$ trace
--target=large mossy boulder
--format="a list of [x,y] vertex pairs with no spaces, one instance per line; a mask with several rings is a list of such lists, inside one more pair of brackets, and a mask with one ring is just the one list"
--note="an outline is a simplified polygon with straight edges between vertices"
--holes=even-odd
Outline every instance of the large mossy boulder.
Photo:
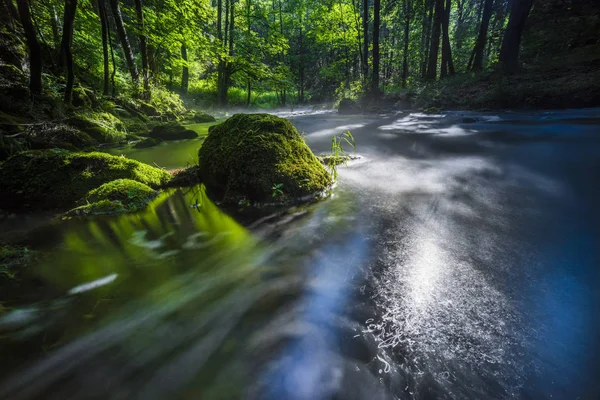
[[145,184],[129,179],[118,179],[113,181],[106,183],[99,187],[88,192],[80,201],[82,205],[69,211],[66,215],[76,215],[80,216],[121,213],[126,212],[135,212],[145,208],[152,199],[159,193]]
[[267,114],[236,114],[223,123],[212,127],[199,152],[199,175],[211,194],[218,200],[228,203],[237,203],[241,201],[260,202],[291,201],[323,191],[332,184],[331,176],[317,159],[296,129],[288,120]]
[[180,123],[173,122],[165,124],[156,126],[151,131],[148,136],[152,138],[163,140],[167,141],[172,140],[193,139],[198,137],[198,135],[195,131],[187,129]]
[[172,177],[168,172],[130,159],[97,152],[86,153],[70,152],[60,149],[36,150],[23,152],[13,156],[0,165],[0,208],[8,209],[29,207],[44,208],[66,208],[72,206],[90,191],[106,183],[119,179],[130,179],[156,189],[167,184]]

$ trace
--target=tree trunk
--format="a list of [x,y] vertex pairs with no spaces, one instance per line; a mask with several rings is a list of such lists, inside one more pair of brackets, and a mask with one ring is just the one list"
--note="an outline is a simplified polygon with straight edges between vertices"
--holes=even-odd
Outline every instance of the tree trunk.
[[56,6],[52,5],[50,7],[50,22],[53,38],[54,49],[56,50],[60,44],[59,24],[58,18],[55,7]]
[[[117,70],[115,58],[114,49],[108,16],[106,13],[105,17],[107,30],[107,34],[110,52],[112,64],[111,82],[112,88],[112,96],[115,97],[116,95],[116,82],[115,84],[116,70]],[[105,9],[106,12],[106,6]]]
[[402,79],[402,88],[407,88],[408,70],[408,62],[409,40],[411,13],[412,9],[411,4],[411,0],[404,0],[404,14],[405,19],[404,34],[404,51],[403,56]]
[[[219,55],[219,60],[217,70],[218,77],[217,78],[217,104],[223,107],[224,103],[223,95],[224,77],[224,62],[220,53]],[[221,49],[224,45],[223,41],[222,18],[222,0],[218,0],[217,5],[217,35],[221,45]]]
[[31,19],[29,0],[18,0],[17,5],[21,23],[22,24],[27,44],[29,56],[30,70],[30,78],[29,87],[32,95],[39,94],[42,89],[42,53],[41,46],[37,38],[34,26]]
[[124,24],[120,7],[119,0],[110,0],[110,4],[118,36],[122,46],[124,55],[133,83],[137,86],[139,83],[139,73],[136,66],[132,50],[129,42]]
[[446,0],[446,4],[442,21],[443,40],[442,43],[442,61],[441,76],[444,77],[455,74],[455,71],[453,62],[450,42],[449,35],[449,24],[451,5],[451,0]]
[[184,62],[183,64],[182,71],[182,81],[181,85],[183,93],[186,94],[188,93],[189,79],[189,72],[188,61],[187,48],[185,42],[183,42],[181,46],[181,56]]
[[369,15],[369,0],[363,0],[363,19],[362,23],[363,29],[363,59],[364,61],[362,66],[363,68],[363,79],[365,83],[365,87],[368,77],[368,69],[369,71],[368,63],[369,57],[368,53],[369,41],[368,25]]
[[486,44],[489,26],[489,22],[492,14],[494,0],[485,0],[481,22],[478,37],[477,37],[473,52],[473,62],[471,68],[474,71],[481,71],[483,68],[483,58],[485,46]]
[[518,72],[520,68],[518,59],[522,34],[530,11],[534,0],[513,0],[508,25],[503,40],[499,60],[504,72],[511,74]]
[[109,29],[106,11],[106,6],[104,0],[98,0],[98,12],[101,24],[102,45],[103,49],[103,95],[108,97],[109,91],[109,63],[108,40]]
[[427,67],[429,58],[429,54],[431,39],[431,31],[433,19],[434,7],[434,0],[424,0],[425,4],[424,5],[425,8],[423,20],[422,39],[422,50],[421,73],[421,78],[426,80],[427,72]]
[[299,101],[300,103],[304,103],[305,99],[304,98],[304,72],[305,74],[304,67],[305,69],[304,62],[304,57],[303,38],[303,34],[302,25],[300,28],[300,61],[299,72],[300,88]]
[[379,97],[379,66],[380,60],[379,53],[379,40],[380,18],[380,0],[374,0],[374,7],[373,38],[373,64],[372,83],[371,90],[373,98]]
[[64,60],[67,73],[67,79],[64,97],[65,104],[70,104],[72,100],[72,95],[74,83],[73,61],[72,52],[73,30],[74,21],[77,7],[77,0],[66,0],[64,8],[63,29],[61,45],[61,52],[64,56]]
[[431,41],[431,45],[429,53],[429,59],[426,77],[429,80],[435,80],[437,75],[437,65],[439,52],[441,24],[442,15],[444,11],[443,8],[443,0],[435,0],[435,11],[432,29]]
[[144,93],[144,97],[149,98],[150,94],[149,79],[148,54],[147,49],[147,38],[145,32],[143,6],[142,0],[135,0],[135,4],[139,33],[140,49],[142,65],[142,74]]

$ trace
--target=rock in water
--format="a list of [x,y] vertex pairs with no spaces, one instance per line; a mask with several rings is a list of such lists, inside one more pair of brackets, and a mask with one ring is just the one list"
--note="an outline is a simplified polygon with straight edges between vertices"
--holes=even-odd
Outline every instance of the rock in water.
[[332,177],[311,151],[295,128],[288,120],[267,114],[236,114],[223,123],[212,127],[199,152],[199,173],[210,194],[216,198],[230,204],[242,201],[258,202],[291,201],[323,191],[332,184]]
[[152,138],[168,141],[169,140],[193,139],[198,137],[198,134],[194,131],[190,130],[186,128],[182,125],[178,123],[173,122],[154,127],[148,136]]
[[340,103],[338,107],[338,113],[341,114],[345,115],[352,114],[357,114],[361,112],[361,111],[358,105],[354,100],[346,98],[345,98],[340,101]]

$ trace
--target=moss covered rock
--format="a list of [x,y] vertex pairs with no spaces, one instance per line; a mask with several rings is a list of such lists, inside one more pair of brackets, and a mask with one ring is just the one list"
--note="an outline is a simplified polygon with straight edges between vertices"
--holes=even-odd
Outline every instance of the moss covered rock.
[[148,137],[149,138],[144,138],[137,142],[132,146],[135,148],[147,148],[155,146],[163,142],[161,139],[159,139]]
[[288,201],[293,200],[322,191],[332,184],[331,177],[306,144],[300,134],[288,120],[267,114],[237,114],[221,124],[215,126],[210,131],[199,152],[199,175],[213,196],[228,203],[236,203],[243,199],[253,202]]
[[119,179],[130,179],[144,184],[154,188],[162,187],[170,181],[171,175],[166,171],[129,159],[97,152],[87,153],[73,153],[60,149],[25,151],[10,158],[0,165],[0,207],[5,209],[30,206],[41,208],[59,208],[72,206],[75,202],[85,196],[89,191],[98,187],[105,183]]
[[163,140],[173,140],[190,139],[197,138],[198,134],[194,131],[188,129],[179,123],[172,122],[154,127],[148,136],[152,138]]
[[104,184],[99,187],[88,192],[80,202],[85,204],[72,210],[67,213],[69,215],[88,215],[109,214],[125,212],[134,212],[145,208],[150,201],[155,197],[158,192],[143,183],[128,179],[118,179]]
[[109,113],[105,112],[82,112],[68,119],[67,123],[72,126],[90,135],[92,138],[101,143],[115,143],[125,141],[127,132],[121,120]]

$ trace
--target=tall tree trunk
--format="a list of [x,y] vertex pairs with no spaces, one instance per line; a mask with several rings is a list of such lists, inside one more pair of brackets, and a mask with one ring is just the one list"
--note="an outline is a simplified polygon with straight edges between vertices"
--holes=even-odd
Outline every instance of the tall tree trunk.
[[109,29],[106,10],[105,0],[98,0],[98,12],[101,24],[101,30],[103,53],[103,95],[108,97],[109,91],[109,62],[108,43],[108,39]]
[[503,40],[499,58],[500,63],[503,69],[507,73],[515,73],[519,71],[519,53],[522,35],[529,13],[533,4],[533,0],[513,0],[508,25]]
[[143,6],[142,0],[135,0],[135,4],[139,33],[140,49],[142,65],[142,74],[144,93],[145,98],[149,98],[150,94],[149,79],[148,55],[147,48],[147,38],[145,32]]
[[300,89],[299,102],[303,104],[305,100],[304,95],[304,76],[305,72],[304,57],[303,31],[301,25],[300,30],[300,53],[301,51],[300,58],[299,75],[300,85]]
[[[111,58],[112,66],[111,80],[112,92],[112,96],[115,97],[116,95],[116,85],[115,81],[116,73],[117,68],[115,58],[114,49],[111,32],[110,27],[108,20],[108,14],[106,14],[106,23],[108,40]],[[106,6],[105,9],[106,12]]]
[[181,46],[181,56],[184,62],[183,64],[182,71],[182,81],[181,85],[183,93],[186,94],[188,93],[189,79],[189,72],[188,61],[187,48],[184,40]]
[[[284,35],[284,28],[282,14],[282,1],[280,0],[278,2],[279,11],[280,33],[282,37],[286,37]],[[281,105],[284,106],[286,105],[286,90],[287,89],[283,88],[281,96]],[[285,65],[285,55],[283,51],[282,51],[280,55],[281,62]]]
[[66,0],[64,8],[63,29],[61,45],[61,54],[64,54],[65,65],[67,73],[67,79],[64,97],[65,104],[70,104],[72,100],[72,95],[74,83],[73,61],[72,52],[73,30],[74,21],[77,7],[77,0]]
[[412,7],[411,0],[404,0],[404,14],[405,19],[404,34],[404,49],[403,56],[402,79],[402,88],[407,88],[408,70],[408,60],[409,42],[410,26]]
[[[219,59],[217,71],[218,76],[217,79],[217,104],[223,107],[224,103],[223,93],[224,81],[224,61],[221,54],[219,54]],[[220,44],[221,50],[224,45],[223,40],[222,17],[223,12],[222,8],[222,0],[217,0],[217,34]]]
[[442,41],[442,61],[441,76],[445,77],[449,75],[447,74],[454,75],[455,71],[453,62],[450,42],[449,35],[449,23],[451,7],[451,0],[446,0],[446,4],[442,21],[443,40]]
[[17,5],[21,23],[23,28],[26,39],[28,49],[30,69],[30,78],[29,87],[32,95],[39,94],[42,89],[42,53],[41,46],[37,38],[34,26],[31,18],[29,0],[18,0]]
[[[247,17],[246,15],[247,23],[247,32],[250,37],[251,29],[251,0],[247,0]],[[251,91],[252,87],[251,82],[251,78],[249,74],[248,73],[247,82],[247,97],[246,106],[249,107],[251,102]]]
[[363,80],[366,85],[368,78],[368,73],[369,69],[368,64],[369,57],[368,53],[369,43],[369,33],[368,29],[369,13],[369,0],[363,0],[363,19],[362,23],[363,29],[363,59],[364,61],[362,66],[363,70]]
[[434,0],[424,0],[424,5],[425,9],[423,18],[422,41],[422,49],[421,72],[421,78],[426,80],[427,73],[427,69],[429,57],[429,53],[431,40],[431,30],[433,21],[434,5]]
[[483,69],[483,59],[485,46],[486,44],[489,26],[489,22],[492,14],[494,0],[485,0],[481,22],[478,36],[476,40],[473,52],[473,62],[471,68],[474,71],[479,71]]
[[110,0],[110,5],[118,36],[122,46],[124,55],[133,83],[137,86],[139,83],[139,73],[137,68],[124,24],[120,7],[119,0]]
[[373,97],[379,97],[379,70],[380,56],[379,41],[380,19],[380,0],[374,0],[374,7],[373,38],[373,66],[372,81],[371,92]]
[[435,11],[432,29],[431,41],[431,45],[429,53],[429,58],[427,71],[426,78],[429,80],[435,80],[437,75],[437,67],[440,43],[441,23],[442,15],[444,11],[443,8],[443,0],[435,0]]
[[[59,25],[58,16],[56,12],[56,9],[54,5],[51,5],[49,10],[50,14],[50,23],[52,32],[54,48],[56,50],[60,44],[61,38],[60,39],[59,29]],[[12,4],[12,0],[8,0],[11,1]]]

